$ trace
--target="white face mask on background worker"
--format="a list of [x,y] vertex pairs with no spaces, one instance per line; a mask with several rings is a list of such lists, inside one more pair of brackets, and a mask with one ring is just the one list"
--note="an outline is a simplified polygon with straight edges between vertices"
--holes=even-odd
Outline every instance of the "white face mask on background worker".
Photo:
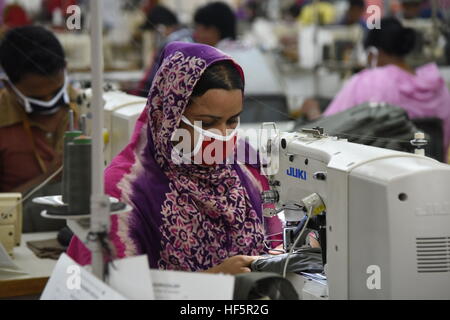
[[50,115],[58,111],[58,110],[62,105],[66,105],[69,103],[68,84],[69,82],[67,74],[65,72],[64,79],[64,84],[54,96],[49,101],[45,101],[25,96],[13,83],[5,74],[3,79],[6,80],[11,88],[14,92],[18,98],[19,102],[24,108],[26,113],[34,113]]

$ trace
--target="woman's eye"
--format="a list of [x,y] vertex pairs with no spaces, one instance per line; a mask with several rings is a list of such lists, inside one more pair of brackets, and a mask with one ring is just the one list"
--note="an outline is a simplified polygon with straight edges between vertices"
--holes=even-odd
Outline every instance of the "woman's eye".
[[215,122],[210,123],[206,122],[202,122],[202,127],[205,128],[209,128],[215,125]]
[[229,125],[233,124],[236,124],[238,122],[238,118],[231,118],[233,119],[229,119],[227,122],[227,124],[231,124]]

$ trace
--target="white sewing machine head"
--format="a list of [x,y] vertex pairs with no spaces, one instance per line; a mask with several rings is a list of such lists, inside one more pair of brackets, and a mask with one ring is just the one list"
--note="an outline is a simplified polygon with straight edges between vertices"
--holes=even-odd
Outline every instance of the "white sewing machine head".
[[282,133],[269,140],[271,153],[268,167],[271,192],[265,194],[265,200],[276,204],[278,209],[285,207],[286,222],[300,221],[305,212],[290,209],[304,205],[301,200],[314,193],[319,195],[326,207],[327,280],[331,299],[450,299],[450,202],[448,188],[450,181],[450,166],[426,157],[356,144],[323,135],[318,131],[308,130],[300,133]]

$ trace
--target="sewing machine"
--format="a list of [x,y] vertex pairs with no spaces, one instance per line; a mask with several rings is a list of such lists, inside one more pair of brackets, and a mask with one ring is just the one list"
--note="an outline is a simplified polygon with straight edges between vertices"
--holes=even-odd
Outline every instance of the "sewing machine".
[[331,299],[450,299],[450,203],[448,189],[450,182],[450,167],[425,156],[399,152],[352,143],[325,135],[317,128],[294,133],[280,133],[273,135],[260,150],[267,155],[268,162],[264,169],[269,178],[271,189],[262,194],[266,203],[274,203],[277,209],[265,209],[265,215],[271,216],[283,210],[286,222],[284,242],[288,250],[295,239],[293,231],[306,212],[322,217],[323,223],[321,230],[326,232],[326,240],[322,237],[321,248],[326,251],[326,261],[327,293],[322,289],[322,298],[327,295]]
[[303,68],[308,69],[312,69],[319,65],[328,67],[332,69],[336,69],[349,68],[357,66],[364,65],[365,61],[365,56],[362,44],[364,33],[361,27],[357,26],[334,26],[330,27],[324,26],[304,26],[300,28],[298,41],[299,65]]
[[402,24],[406,27],[414,29],[416,33],[416,41],[414,50],[406,57],[408,63],[413,67],[418,67],[431,62],[437,62],[435,63],[443,62],[444,55],[445,39],[440,29],[441,23],[439,20],[434,22],[432,19],[421,19],[406,19],[402,20]]
[[20,245],[22,232],[22,216],[21,193],[0,193],[0,242],[4,247],[8,253],[12,256],[14,247]]
[[[131,138],[134,128],[137,119],[144,109],[146,104],[147,99],[142,97],[127,94],[118,90],[106,91],[112,89],[105,89],[103,97],[105,102],[104,109],[104,118],[105,146],[104,152],[106,164],[109,164],[114,157],[128,144]],[[81,114],[90,114],[91,110],[90,106],[92,97],[92,89],[85,89],[78,94],[77,103]],[[87,121],[85,125],[85,131],[89,136],[91,132],[91,121]]]

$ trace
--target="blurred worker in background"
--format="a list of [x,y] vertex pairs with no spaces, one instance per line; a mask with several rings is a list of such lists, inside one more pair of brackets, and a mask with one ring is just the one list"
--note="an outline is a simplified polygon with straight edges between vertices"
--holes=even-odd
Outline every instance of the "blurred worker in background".
[[350,26],[350,25],[359,24],[364,28],[366,28],[366,24],[364,20],[365,8],[366,8],[364,0],[348,0],[348,8],[345,14],[340,23],[341,25],[345,25]]
[[2,23],[2,29],[6,31],[7,29],[17,27],[23,26],[31,24],[31,20],[28,14],[24,8],[19,4],[15,3],[7,4],[7,2],[2,3],[4,4],[0,3],[0,9],[2,9],[1,13],[2,17],[1,19]]
[[48,21],[61,23],[63,21],[63,17],[68,17],[69,15],[67,9],[71,6],[78,5],[79,0],[42,0],[42,6],[41,15],[40,19],[44,21]]
[[[62,166],[63,136],[68,127],[69,119],[70,101],[75,95],[68,82],[65,56],[62,46],[53,33],[41,27],[35,26],[27,26],[9,30],[5,35],[0,45],[0,63],[4,71],[3,81],[5,88],[0,90],[0,192],[20,192],[25,195],[51,175]],[[44,219],[25,203],[24,210],[24,232],[58,230],[64,223]],[[56,182],[37,192],[34,196],[54,194],[61,194],[60,184]]]
[[320,25],[325,25],[334,23],[336,19],[336,9],[333,4],[328,1],[320,1],[316,3],[314,1],[310,1],[310,2],[302,6],[301,11],[299,17],[299,22],[303,25],[310,25],[316,23]]
[[[449,146],[450,140],[450,93],[435,63],[427,64],[414,70],[406,63],[405,58],[415,47],[416,32],[412,29],[403,27],[401,23],[395,18],[383,18],[381,22],[381,29],[374,29],[369,31],[365,40],[364,46],[368,52],[368,62],[370,67],[356,74],[349,80],[335,97],[323,114],[325,116],[334,114],[367,102],[385,102],[405,109],[411,119],[431,117],[442,119],[444,148],[445,153]],[[321,115],[317,103],[315,104],[310,100],[302,106],[310,121],[317,118]]]
[[136,89],[131,92],[132,94],[146,97],[150,88],[157,69],[157,61],[164,47],[169,43],[174,41],[193,42],[192,34],[191,30],[181,25],[175,13],[174,13],[169,9],[161,5],[157,5],[149,11],[146,22],[141,28],[145,30],[154,30],[156,39],[155,44],[155,49],[154,53],[150,58],[150,66],[146,71],[144,76]]
[[146,30],[153,30],[157,31],[158,41],[156,50],[159,52],[167,43],[174,41],[192,42],[192,32],[187,28],[180,25],[179,21],[175,13],[163,6],[157,5],[148,14],[145,24],[141,27]]
[[[169,43],[175,41],[192,42],[192,41],[216,47],[223,50],[234,46],[237,35],[237,21],[234,12],[226,3],[220,2],[213,2],[201,7],[194,13],[194,31],[191,39],[190,32],[185,29],[180,29],[176,15],[166,8],[158,6],[149,13],[148,24],[154,26],[158,30],[169,33],[168,34],[157,52],[155,58],[159,57],[162,48]],[[157,70],[157,58],[141,80],[137,90],[132,93],[143,96],[146,96],[151,86]]]
[[[404,19],[408,20],[415,19],[422,19],[431,18],[432,14],[431,4],[430,1],[422,0],[400,0],[400,9],[397,15],[398,19]],[[441,15],[438,11],[438,17],[441,17]]]
[[194,15],[194,21],[195,25],[194,34],[194,40],[199,43],[205,44],[216,47],[220,49],[223,49],[232,44],[232,42],[236,40],[237,36],[237,20],[234,12],[227,3],[219,2],[213,2],[207,4],[196,11]]

